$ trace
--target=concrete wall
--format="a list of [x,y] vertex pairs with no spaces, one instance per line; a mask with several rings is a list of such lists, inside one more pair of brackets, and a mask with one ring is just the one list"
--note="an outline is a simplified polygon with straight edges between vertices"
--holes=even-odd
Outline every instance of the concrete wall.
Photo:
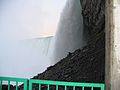
[[106,81],[106,90],[120,90],[120,0],[106,0],[106,63],[105,61],[106,65],[106,69],[105,67],[106,72],[105,79],[106,79],[105,83]]

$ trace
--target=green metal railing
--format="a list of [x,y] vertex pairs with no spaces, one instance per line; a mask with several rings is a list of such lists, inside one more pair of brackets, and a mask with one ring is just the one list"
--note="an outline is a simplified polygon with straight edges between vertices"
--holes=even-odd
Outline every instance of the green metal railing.
[[18,90],[18,83],[23,83],[24,87],[23,86],[23,90],[27,90],[27,81],[29,80],[21,78],[17,78],[5,77],[0,77],[0,90],[2,90],[2,83],[3,81],[7,81],[8,82],[7,86],[8,84],[8,90],[10,90],[10,86],[11,84],[9,83],[14,82],[16,82],[16,86],[15,84],[16,87],[16,90]]
[[104,90],[104,84],[100,84],[88,83],[82,83],[72,82],[68,82],[54,81],[40,80],[35,80],[33,79],[29,80],[29,90],[33,90],[33,84],[38,84],[39,85],[39,89],[37,90],[41,90],[42,87],[40,86],[43,85],[48,88],[46,89],[49,90],[50,89],[50,85],[54,85],[56,87],[55,90],[60,90],[58,88],[59,86],[63,86],[64,89],[61,90],[67,90],[67,87],[72,87],[72,90],[75,90],[77,86],[78,87],[81,87],[83,89],[81,90],[85,90],[85,88],[91,88],[91,90],[94,90],[94,88],[99,88],[99,90]]
[[[24,85],[23,90],[78,90],[77,88],[79,88],[77,87],[81,88],[80,90],[88,90],[88,89],[85,88],[90,88],[89,90],[106,90],[104,89],[105,87],[105,85],[104,84],[90,83],[84,83],[70,82],[53,81],[43,80],[37,80],[33,79],[27,80],[29,79],[15,78],[1,77],[0,78],[0,90],[2,90],[2,81],[8,81],[8,90],[10,90],[10,83],[11,81],[15,81],[16,83],[16,90],[18,90],[19,84],[18,86],[18,82],[23,82]],[[97,88],[99,89],[94,89]],[[30,83],[27,83],[28,82]]]

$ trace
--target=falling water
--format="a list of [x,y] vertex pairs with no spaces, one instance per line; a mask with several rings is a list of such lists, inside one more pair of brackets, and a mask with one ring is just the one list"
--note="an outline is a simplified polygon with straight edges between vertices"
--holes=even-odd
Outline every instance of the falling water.
[[81,7],[80,0],[68,0],[64,8],[62,13],[61,14],[60,20],[59,22],[58,29],[56,33],[56,36],[54,38],[53,45],[51,45],[52,47],[52,51],[51,49],[52,53],[51,57],[52,61],[52,64],[54,64],[63,58],[69,53],[67,52],[72,52],[79,48],[82,48],[86,43],[85,39],[84,39],[85,37],[83,35],[83,22],[82,11]]

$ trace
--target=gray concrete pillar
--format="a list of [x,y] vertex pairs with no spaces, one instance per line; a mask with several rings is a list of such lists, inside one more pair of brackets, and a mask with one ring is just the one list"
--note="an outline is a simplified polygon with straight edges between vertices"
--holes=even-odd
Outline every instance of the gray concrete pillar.
[[120,0],[106,0],[106,60],[105,58],[106,62],[105,62],[106,64],[105,69],[106,71],[105,76],[106,90],[120,90]]

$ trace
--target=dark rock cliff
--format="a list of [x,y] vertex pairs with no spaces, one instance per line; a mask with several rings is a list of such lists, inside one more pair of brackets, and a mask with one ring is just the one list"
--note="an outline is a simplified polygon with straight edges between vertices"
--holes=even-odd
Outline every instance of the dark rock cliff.
[[72,53],[69,53],[67,57],[63,58],[63,59],[53,66],[48,67],[47,70],[42,73],[38,74],[38,75],[33,77],[33,79],[38,79],[51,80],[64,81],[85,82],[89,82],[104,83],[105,67],[105,35],[104,31],[105,27],[105,1],[103,0],[81,0],[82,8],[83,9],[82,11],[84,22],[84,31],[87,32],[87,36],[89,37],[88,44],[81,50],[79,49]]
[[105,25],[105,0],[80,0],[81,2],[82,7],[83,11],[82,12],[84,20],[84,31],[88,33],[88,35],[86,36],[91,37],[89,40],[90,43],[92,39],[93,41],[95,37],[96,39],[96,35],[102,31],[104,31]]

